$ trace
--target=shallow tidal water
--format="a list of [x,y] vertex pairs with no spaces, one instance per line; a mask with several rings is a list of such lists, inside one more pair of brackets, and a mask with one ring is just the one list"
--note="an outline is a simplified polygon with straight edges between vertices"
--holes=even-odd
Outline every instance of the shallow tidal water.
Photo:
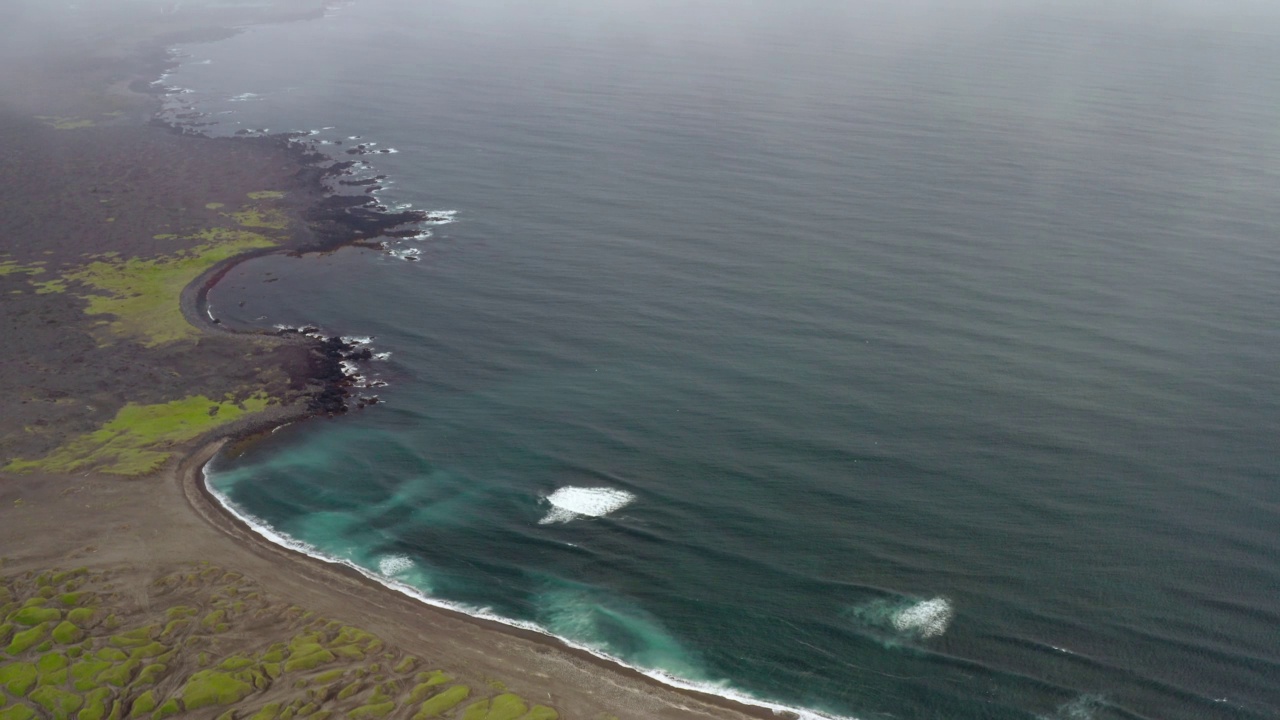
[[[1280,716],[1280,372],[1280,244],[1280,13],[1261,3],[777,2],[466,3],[359,0],[315,21],[252,29],[225,42],[191,46],[170,83],[218,123],[209,132],[312,130],[336,157],[369,159],[386,203],[457,212],[427,238],[303,258],[269,257],[239,265],[210,295],[212,313],[232,326],[304,325],[371,339],[382,404],[341,418],[300,423],[209,469],[211,485],[242,513],[314,551],[358,565],[445,604],[521,622],[674,680],[831,715],[864,718],[1274,718]],[[347,156],[358,142],[395,153]]]

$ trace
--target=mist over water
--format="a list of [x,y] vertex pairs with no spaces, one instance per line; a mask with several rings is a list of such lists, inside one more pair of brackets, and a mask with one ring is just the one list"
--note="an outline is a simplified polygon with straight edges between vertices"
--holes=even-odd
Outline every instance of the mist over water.
[[428,238],[305,258],[263,258],[238,267],[210,294],[213,312],[231,326],[315,323],[334,333],[371,336],[383,404],[340,419],[291,425],[238,458],[218,458],[210,482],[239,509],[287,536],[449,603],[521,621],[644,668],[793,706],[860,718],[1271,718],[1280,715],[1280,562],[1278,350],[1280,19],[1266,4],[1136,3],[551,3],[359,1],[317,21],[254,29],[223,43],[185,47],[185,65],[168,80],[219,123],[210,132],[311,130],[340,159],[357,142],[398,152],[360,156],[385,176],[383,201],[458,212]]

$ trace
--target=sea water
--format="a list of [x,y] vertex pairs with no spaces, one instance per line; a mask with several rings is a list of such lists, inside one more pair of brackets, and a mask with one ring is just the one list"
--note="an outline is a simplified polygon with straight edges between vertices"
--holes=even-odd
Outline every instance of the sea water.
[[278,541],[355,566],[432,602],[538,629],[670,680],[826,714],[864,718],[1272,718],[1280,716],[1280,371],[1280,15],[1267,3],[942,1],[553,2],[358,0],[313,21],[253,28],[227,41],[179,48],[185,63],[164,82],[190,91],[170,98],[209,113],[207,133],[303,131],[335,158],[368,160],[361,177],[383,175],[382,202],[450,213],[420,237],[306,258],[266,257],[239,266],[210,293],[212,313],[232,327],[316,324],[331,333],[369,337],[381,404],[335,419],[300,422],[208,470],[214,490]]

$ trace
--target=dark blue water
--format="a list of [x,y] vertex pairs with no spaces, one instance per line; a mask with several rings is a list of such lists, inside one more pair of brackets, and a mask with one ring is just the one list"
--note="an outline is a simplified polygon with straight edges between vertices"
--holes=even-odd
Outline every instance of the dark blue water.
[[361,0],[317,21],[254,29],[226,42],[185,48],[191,57],[173,78],[228,134],[240,128],[315,129],[339,157],[355,135],[398,153],[368,156],[391,181],[380,198],[458,214],[430,238],[377,250],[255,260],[236,269],[211,295],[214,313],[233,326],[315,323],[338,334],[372,335],[384,404],[340,419],[292,425],[238,458],[217,460],[211,482],[242,511],[312,548],[413,586],[436,600],[534,625],[640,667],[795,707],[860,718],[1280,718],[1280,274],[1280,14],[1261,3],[738,2],[640,3]]

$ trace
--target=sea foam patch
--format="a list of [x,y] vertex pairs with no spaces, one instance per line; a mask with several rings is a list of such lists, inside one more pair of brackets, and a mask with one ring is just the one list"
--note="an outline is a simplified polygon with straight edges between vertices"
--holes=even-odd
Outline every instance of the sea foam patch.
[[413,561],[405,555],[389,555],[381,557],[378,563],[379,573],[386,577],[393,577],[401,573],[414,567]]
[[635,496],[627,491],[604,487],[590,488],[569,486],[561,488],[544,498],[553,506],[546,516],[540,520],[538,524],[565,523],[583,516],[592,517],[602,517],[618,510],[634,501]]
[[897,611],[892,615],[891,622],[895,629],[901,632],[923,638],[935,637],[945,633],[953,616],[953,610],[949,601],[944,598],[938,597],[913,604]]
[[925,599],[900,596],[895,598],[882,598],[851,608],[850,613],[863,628],[892,645],[904,640],[915,639],[929,639],[945,634],[955,614],[953,604],[943,596]]

